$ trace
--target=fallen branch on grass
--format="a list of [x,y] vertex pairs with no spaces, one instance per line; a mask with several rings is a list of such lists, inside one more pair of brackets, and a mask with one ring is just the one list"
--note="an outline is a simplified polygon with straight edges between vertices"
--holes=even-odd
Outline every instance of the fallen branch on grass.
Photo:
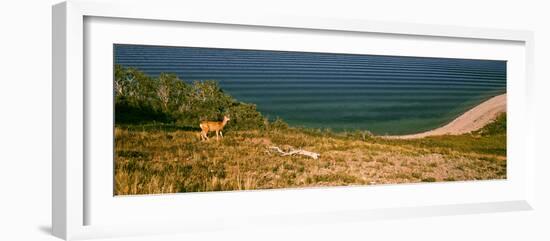
[[317,160],[320,155],[319,153],[303,150],[293,150],[293,149],[287,152],[285,152],[278,147],[274,146],[271,146],[270,149],[272,149],[276,151],[281,154],[281,156],[301,155],[307,156],[312,158]]

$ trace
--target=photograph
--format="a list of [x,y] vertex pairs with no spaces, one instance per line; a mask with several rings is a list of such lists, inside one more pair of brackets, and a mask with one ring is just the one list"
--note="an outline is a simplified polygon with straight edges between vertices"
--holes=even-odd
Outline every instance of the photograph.
[[463,181],[503,180],[507,179],[507,138],[506,117],[507,61],[503,60],[346,53],[317,52],[126,44],[113,44],[113,77],[114,195],[133,195],[202,192],[382,185]]

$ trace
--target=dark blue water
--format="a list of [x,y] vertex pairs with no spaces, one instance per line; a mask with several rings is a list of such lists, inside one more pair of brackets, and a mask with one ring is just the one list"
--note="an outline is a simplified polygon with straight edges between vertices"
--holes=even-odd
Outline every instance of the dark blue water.
[[447,123],[470,108],[494,96],[506,92],[506,61],[411,57],[295,52],[179,47],[144,46],[134,45],[114,45],[115,63],[127,67],[135,67],[152,76],[157,76],[162,72],[176,73],[182,80],[217,80],[223,89],[242,102],[255,103],[262,113],[270,118],[281,117],[291,125],[315,128],[329,128],[336,131],[349,130],[368,130],[377,134],[403,134],[414,133],[439,127]]

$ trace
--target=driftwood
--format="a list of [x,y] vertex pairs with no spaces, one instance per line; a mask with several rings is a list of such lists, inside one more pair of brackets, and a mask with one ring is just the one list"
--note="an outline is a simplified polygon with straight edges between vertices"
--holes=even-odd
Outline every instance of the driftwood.
[[290,151],[286,152],[275,146],[271,146],[270,149],[272,149],[276,151],[281,154],[281,156],[301,155],[307,156],[312,158],[314,159],[318,159],[320,155],[319,153],[311,152],[312,151],[300,150],[301,149],[297,150],[291,149]]

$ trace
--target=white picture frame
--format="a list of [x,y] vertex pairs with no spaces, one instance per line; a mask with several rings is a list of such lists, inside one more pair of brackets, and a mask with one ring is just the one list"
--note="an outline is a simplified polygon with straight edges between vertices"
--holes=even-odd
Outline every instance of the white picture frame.
[[[66,240],[131,235],[202,231],[247,226],[274,227],[302,222],[317,223],[329,223],[353,220],[364,220],[522,210],[531,210],[534,194],[534,131],[531,125],[517,123],[529,123],[532,89],[533,33],[526,31],[367,21],[361,20],[309,18],[260,14],[240,15],[213,15],[203,14],[200,9],[189,8],[184,2],[165,1],[128,3],[124,1],[99,2],[73,0],[53,6],[53,109],[52,226],[54,235]],[[385,186],[299,189],[250,192],[231,192],[184,195],[155,195],[120,199],[104,196],[113,202],[95,201],[94,193],[86,174],[92,166],[85,159],[90,153],[86,141],[90,131],[86,124],[91,110],[86,100],[90,86],[85,83],[86,68],[93,67],[87,62],[86,35],[98,31],[86,29],[86,19],[106,18],[124,21],[153,22],[149,27],[153,30],[156,26],[186,24],[223,25],[225,29],[250,27],[259,30],[283,32],[288,30],[313,31],[317,34],[330,33],[348,33],[390,35],[396,38],[411,38],[418,37],[430,39],[482,42],[488,46],[498,42],[518,46],[521,53],[513,54],[521,60],[512,74],[514,81],[508,85],[510,121],[509,132],[515,139],[509,139],[509,157],[515,165],[509,165],[509,179],[501,182],[486,181],[482,182],[442,183],[423,185],[391,185]],[[465,191],[466,197],[460,198],[450,195],[443,201],[427,201],[417,198],[407,202],[372,198],[371,208],[360,208],[361,203],[353,202],[343,204],[344,200],[359,200],[374,193],[387,197],[417,196],[425,192],[428,197],[449,192],[445,190]],[[192,212],[184,219],[178,214],[180,210],[172,209],[177,204],[210,211]],[[320,201],[315,204],[306,202],[314,199],[328,200],[336,205]],[[145,210],[139,218],[132,213],[136,209]],[[98,222],[90,222],[90,216],[102,216]],[[222,200],[229,208],[222,209],[217,206]],[[90,209],[90,202],[103,203]],[[305,201],[293,203],[283,201],[290,199]],[[151,39],[149,44],[159,43],[159,39]],[[113,222],[106,222],[110,215]],[[335,199],[325,199],[329,195]],[[492,194],[486,191],[497,190]]]

